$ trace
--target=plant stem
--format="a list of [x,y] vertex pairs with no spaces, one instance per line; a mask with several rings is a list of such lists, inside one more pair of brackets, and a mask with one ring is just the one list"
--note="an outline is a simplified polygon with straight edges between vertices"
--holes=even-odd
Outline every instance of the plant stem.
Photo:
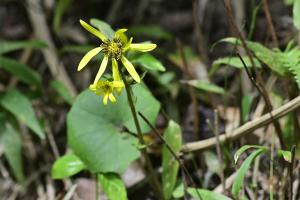
[[271,147],[270,164],[270,178],[269,185],[270,183],[269,190],[269,196],[270,200],[273,200],[274,198],[274,157],[275,143],[275,139],[274,134],[272,134],[271,143]]
[[99,183],[98,178],[99,180],[99,175],[98,172],[95,176],[95,199],[98,200],[99,196]]
[[[140,143],[143,145],[145,145],[145,144],[139,121],[138,122],[138,117],[136,109],[133,101],[132,94],[131,86],[130,86],[125,78],[123,73],[121,69],[120,72],[120,74],[123,81],[125,85],[125,89],[127,94],[128,103],[130,107],[131,111],[134,121],[137,131],[137,135]],[[142,148],[141,151],[145,159],[147,171],[150,175],[150,179],[152,184],[152,186],[156,194],[159,199],[163,200],[164,198],[161,188],[161,186],[156,175],[155,171],[153,167],[149,156],[147,153],[147,152],[146,148]]]

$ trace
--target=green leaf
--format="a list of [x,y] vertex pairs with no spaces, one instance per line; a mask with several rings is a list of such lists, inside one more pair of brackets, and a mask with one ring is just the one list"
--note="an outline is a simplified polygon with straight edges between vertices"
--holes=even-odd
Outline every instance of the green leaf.
[[[272,70],[282,76],[286,76],[288,73],[288,72],[284,66],[283,59],[280,52],[279,53],[271,50],[269,49],[257,42],[246,41],[247,47],[254,53],[256,57],[264,63]],[[237,45],[242,46],[240,40],[239,40],[235,38],[225,38],[217,42],[225,42],[230,43],[234,45]]]
[[243,163],[237,172],[237,174],[233,183],[232,188],[232,195],[236,198],[238,197],[242,186],[243,186],[244,176],[245,178],[246,173],[250,167],[251,164],[256,157],[262,153],[266,151],[266,149],[264,148],[260,148],[251,153]]
[[2,68],[8,72],[12,74],[18,79],[23,82],[29,84],[39,87],[41,86],[41,79],[40,75],[33,70],[28,66],[24,64],[22,64],[12,59],[6,58],[4,57],[0,57],[0,68]]
[[[244,69],[244,66],[242,62],[239,57],[223,57],[225,58],[220,58],[216,60],[213,62],[211,70],[209,71],[209,75],[211,76],[219,69],[221,65],[228,65],[234,67],[238,69]],[[247,67],[252,67],[252,65],[249,58],[247,56],[243,56],[242,58],[245,63]],[[261,66],[260,62],[256,59],[254,57],[254,62],[256,67],[259,68],[261,68]]]
[[103,21],[98,19],[93,18],[93,19],[90,20],[90,23],[101,31],[101,33],[103,33],[108,39],[112,40],[114,38],[115,32],[111,27],[110,25]]
[[300,0],[294,0],[293,11],[293,22],[295,27],[299,30],[300,30]]
[[155,38],[160,39],[164,39],[169,40],[173,38],[173,36],[169,33],[162,29],[160,26],[156,25],[141,25],[137,26],[134,26],[130,27],[128,32],[129,32],[130,35],[138,36],[141,35]]
[[[218,193],[203,189],[188,188],[188,192],[193,198],[201,200],[232,200],[232,199],[228,197]],[[201,198],[198,197],[200,196]]]
[[[162,183],[164,196],[166,200],[170,199],[171,197],[176,184],[177,177],[179,168],[179,164],[178,162],[170,152],[166,145],[163,145],[162,154]],[[167,128],[164,133],[164,138],[166,142],[176,154],[179,154],[182,144],[182,134],[180,126],[175,122],[171,120],[169,123]]]
[[23,169],[22,154],[22,147],[21,140],[20,136],[10,123],[6,122],[2,128],[1,126],[0,135],[0,143],[3,145],[4,149],[4,154],[16,178],[21,183],[24,179]]
[[209,83],[205,81],[201,80],[189,80],[191,81],[186,81],[186,83],[194,87],[203,91],[216,93],[219,94],[225,94],[225,90],[221,87],[218,86],[212,83]]
[[4,96],[1,100],[0,103],[2,106],[13,114],[22,122],[25,124],[35,133],[42,139],[46,138],[45,137],[44,133],[39,124],[31,104],[28,98],[18,91],[14,89],[10,89]]
[[283,131],[283,138],[286,144],[288,149],[290,149],[295,143],[296,140],[296,144],[300,142],[298,141],[297,136],[298,138],[297,134],[296,136],[297,132],[295,129],[294,122],[295,124],[297,119],[298,121],[298,117],[294,116],[294,114],[292,113],[290,113],[286,116],[285,117]]
[[[86,165],[92,172],[103,172],[101,173],[112,172],[120,173],[124,172],[132,161],[139,157],[139,152],[136,147],[129,141],[124,139],[119,132],[121,126],[125,126],[130,132],[136,132],[136,130],[129,106],[128,106],[126,93],[124,90],[117,98],[117,102],[114,104],[103,105],[101,97],[87,90],[79,95],[73,105],[71,110],[68,115],[67,123],[68,129],[68,143],[75,153]],[[160,107],[159,103],[146,88],[145,86],[140,84],[133,86],[133,93],[136,98],[135,102],[137,111],[142,112],[151,123],[155,124],[156,118]],[[147,124],[139,116],[139,121],[141,125],[142,132],[147,132],[151,130]]]
[[300,88],[300,50],[297,46],[280,54],[283,67],[287,70],[293,75],[296,82],[297,82],[298,88]]
[[165,71],[165,69],[161,62],[155,58],[155,57],[148,53],[144,53],[142,54],[136,58],[130,61],[134,64],[139,64],[143,67],[148,70],[163,71]]
[[68,89],[67,89],[63,83],[57,80],[52,80],[50,84],[53,89],[56,90],[57,93],[67,102],[68,102],[71,106],[74,100]]
[[54,13],[53,23],[52,25],[55,32],[58,33],[61,24],[61,20],[63,15],[66,10],[70,5],[72,2],[72,0],[59,0],[56,5]]
[[119,176],[120,175],[118,175],[114,173],[102,173],[98,175],[98,180],[100,183],[104,192],[108,198],[110,200],[127,200],[127,195],[126,188],[123,182]]
[[67,177],[69,177],[78,173],[86,168],[86,167],[84,164],[76,155],[72,154],[67,154],[57,159],[52,167],[51,175],[53,179],[63,179]]
[[235,153],[234,158],[235,164],[236,164],[241,154],[242,154],[247,150],[251,148],[262,149],[267,150],[267,148],[263,146],[255,145],[245,145],[243,146]]
[[286,161],[290,163],[291,163],[292,157],[291,151],[279,150],[278,151],[279,156],[282,156],[284,159]]
[[252,102],[253,98],[253,96],[249,94],[245,94],[244,96],[243,94],[242,101],[242,112],[241,110],[242,117],[241,115],[242,119],[242,122],[247,122],[245,121],[249,120],[249,116],[251,109]]
[[25,48],[35,48],[40,49],[38,48],[43,48],[47,47],[47,44],[44,42],[39,40],[35,40],[17,41],[2,41],[4,40],[0,41],[0,55],[6,53],[14,51]]
[[180,198],[184,196],[184,186],[182,182],[180,182],[175,188],[172,194],[173,197],[176,198]]

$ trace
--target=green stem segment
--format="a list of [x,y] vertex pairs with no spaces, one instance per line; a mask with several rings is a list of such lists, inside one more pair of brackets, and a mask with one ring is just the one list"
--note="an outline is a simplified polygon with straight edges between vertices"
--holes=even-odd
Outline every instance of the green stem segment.
[[[123,81],[124,82],[127,95],[128,101],[131,111],[134,121],[137,130],[137,134],[140,144],[145,145],[145,144],[139,121],[138,122],[138,117],[137,113],[133,100],[132,96],[133,96],[132,92],[131,87],[128,83],[123,74],[122,70],[120,70],[120,74]],[[147,152],[146,148],[142,148],[141,151],[145,159],[147,171],[150,175],[151,184],[155,192],[160,200],[164,200],[164,197],[161,188],[162,188],[158,179],[156,175],[155,171],[153,167],[149,156],[147,153]]]

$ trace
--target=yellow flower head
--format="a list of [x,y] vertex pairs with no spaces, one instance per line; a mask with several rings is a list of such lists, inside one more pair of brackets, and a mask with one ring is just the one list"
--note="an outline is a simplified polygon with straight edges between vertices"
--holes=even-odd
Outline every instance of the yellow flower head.
[[96,85],[105,71],[109,59],[111,59],[112,65],[112,69],[113,77],[115,81],[119,81],[120,77],[118,67],[119,60],[124,66],[128,72],[136,82],[140,83],[140,77],[136,71],[133,65],[124,55],[125,52],[129,50],[134,50],[144,52],[150,51],[156,48],[156,44],[150,43],[132,43],[132,37],[128,41],[124,34],[128,29],[120,29],[116,31],[113,39],[111,40],[109,39],[103,34],[98,30],[88,24],[82,20],[80,20],[80,24],[88,31],[100,39],[101,43],[98,47],[91,50],[83,57],[78,66],[78,71],[82,70],[92,58],[102,51],[104,53],[104,57],[102,61],[99,69],[95,78],[93,85]]
[[103,104],[106,105],[107,105],[108,101],[108,99],[113,103],[117,102],[116,101],[116,99],[114,95],[114,92],[117,92],[119,95],[124,85],[123,81],[109,81],[105,80],[107,81],[99,81],[96,83],[90,85],[89,89],[95,93],[95,94],[104,96],[103,97]]

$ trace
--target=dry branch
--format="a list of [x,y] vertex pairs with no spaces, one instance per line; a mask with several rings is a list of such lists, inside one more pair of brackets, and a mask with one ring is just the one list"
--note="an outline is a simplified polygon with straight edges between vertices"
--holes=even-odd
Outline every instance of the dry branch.
[[[299,107],[300,107],[300,95],[295,98],[282,106],[274,110],[270,113],[268,113],[264,115],[245,124],[229,133],[225,133],[219,136],[220,143],[221,142],[223,142],[227,140],[232,140],[242,136],[266,125],[272,122],[272,119],[278,119],[284,116],[290,112],[293,111]],[[188,152],[202,150],[215,146],[217,141],[215,137],[208,139],[189,143],[185,144],[182,149],[182,152]]]

